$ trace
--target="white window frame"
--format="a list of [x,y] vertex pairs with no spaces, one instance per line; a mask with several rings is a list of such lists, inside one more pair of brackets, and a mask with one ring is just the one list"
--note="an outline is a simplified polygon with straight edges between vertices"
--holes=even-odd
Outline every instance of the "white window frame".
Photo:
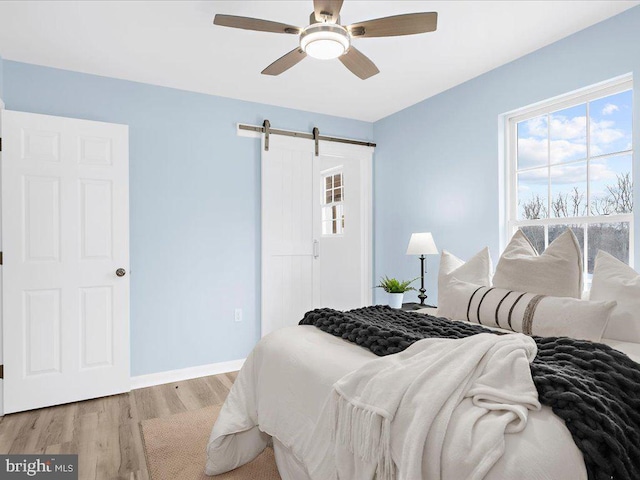
[[[504,231],[502,241],[504,247],[518,228],[528,226],[538,226],[609,223],[628,222],[630,231],[629,246],[629,265],[634,266],[634,213],[605,215],[590,215],[577,217],[551,218],[532,220],[518,220],[517,189],[517,124],[532,118],[582,104],[587,103],[587,118],[589,118],[589,102],[604,97],[629,90],[633,90],[633,76],[629,74],[608,81],[505,114],[502,117],[501,122],[504,126],[504,179],[505,193],[503,198],[504,208]],[[587,164],[587,198],[590,198],[590,182],[588,166],[591,160],[606,158],[623,154],[629,154],[634,158],[633,152],[638,147],[634,144],[630,150],[595,156],[590,156],[590,129],[587,128],[586,136],[587,150],[586,158]],[[588,272],[588,235],[584,234],[583,256],[584,272]],[[545,245],[548,245],[548,227],[545,231]],[[635,174],[632,160],[632,176],[635,184]],[[632,132],[634,127],[634,123],[632,118]],[[590,213],[590,209],[587,205],[587,212]]]
[[[341,220],[343,224],[340,233],[327,233],[329,234],[322,233],[322,237],[339,237],[345,234],[344,233],[346,224],[346,219],[344,211],[344,200],[345,196],[344,179],[344,169],[342,165],[334,167],[322,171],[320,174],[322,184],[321,189],[321,209],[342,206],[342,219],[336,219],[337,221]],[[341,178],[341,184],[342,194],[340,202],[333,201],[329,203],[326,203],[326,178],[335,176],[336,174],[340,174]],[[321,230],[323,233],[325,220],[321,218]],[[335,193],[335,185],[331,188]]]

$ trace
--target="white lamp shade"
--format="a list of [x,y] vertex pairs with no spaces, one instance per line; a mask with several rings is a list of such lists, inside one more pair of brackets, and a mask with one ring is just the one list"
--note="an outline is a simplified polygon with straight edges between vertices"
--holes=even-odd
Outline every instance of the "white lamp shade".
[[432,234],[428,232],[422,233],[413,233],[410,240],[407,250],[406,255],[419,255],[438,254],[438,251],[432,235]]

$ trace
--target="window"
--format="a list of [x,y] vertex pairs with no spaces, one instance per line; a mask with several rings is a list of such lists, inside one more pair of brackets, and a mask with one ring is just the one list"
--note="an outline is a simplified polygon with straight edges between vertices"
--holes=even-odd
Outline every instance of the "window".
[[322,199],[322,235],[339,235],[344,233],[344,186],[342,168],[337,169],[332,169],[322,174],[322,190],[323,194]]
[[521,111],[507,117],[506,125],[507,153],[507,234],[512,235],[518,227],[526,234],[540,253],[567,228],[571,228],[579,240],[584,257],[585,278],[589,279],[593,271],[595,256],[600,248],[627,263],[633,263],[633,210],[632,80],[627,78],[622,81],[613,82]]

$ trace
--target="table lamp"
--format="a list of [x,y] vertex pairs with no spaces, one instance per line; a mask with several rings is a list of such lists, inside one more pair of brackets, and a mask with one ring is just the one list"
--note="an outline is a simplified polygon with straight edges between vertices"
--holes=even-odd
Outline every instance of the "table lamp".
[[420,307],[425,307],[425,299],[427,298],[426,291],[424,287],[424,275],[426,271],[425,266],[425,255],[434,254],[439,254],[431,232],[425,232],[423,233],[412,233],[406,254],[409,255],[420,255],[421,269],[421,286],[418,297],[420,300]]

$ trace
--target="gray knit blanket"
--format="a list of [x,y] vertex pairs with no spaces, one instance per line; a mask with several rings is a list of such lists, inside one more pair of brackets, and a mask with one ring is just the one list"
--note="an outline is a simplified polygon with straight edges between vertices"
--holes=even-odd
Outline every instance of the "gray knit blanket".
[[[538,347],[538,353],[531,365],[532,377],[538,392],[541,404],[551,407],[556,415],[564,420],[584,458],[589,480],[640,480],[640,366],[624,354],[606,345],[563,337],[533,337]],[[299,325],[313,325],[326,332],[368,349],[379,357],[400,352],[418,340],[426,338],[462,338],[481,333],[499,333],[480,326],[394,309],[384,306],[374,306],[343,312],[330,309],[318,309],[306,313]]]

